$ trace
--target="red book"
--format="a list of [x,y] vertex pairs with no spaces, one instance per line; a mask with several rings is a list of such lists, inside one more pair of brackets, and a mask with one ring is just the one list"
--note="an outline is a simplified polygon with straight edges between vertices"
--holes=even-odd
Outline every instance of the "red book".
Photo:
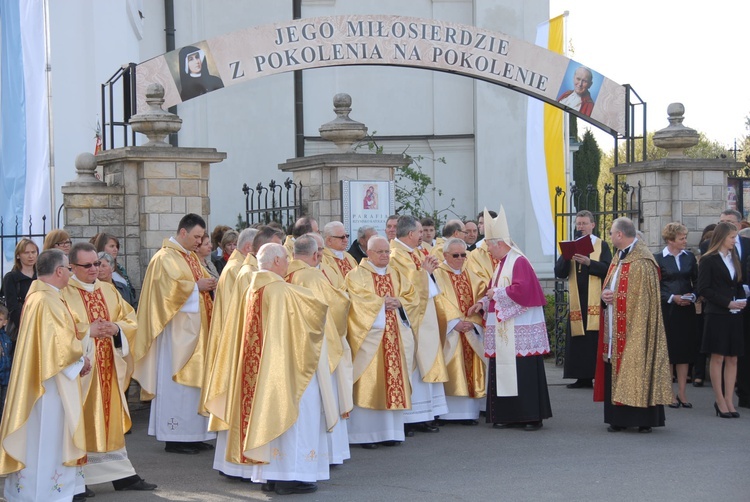
[[587,256],[594,251],[594,250],[590,235],[585,235],[573,241],[563,241],[559,242],[562,255],[565,260],[571,260],[574,254],[578,254]]

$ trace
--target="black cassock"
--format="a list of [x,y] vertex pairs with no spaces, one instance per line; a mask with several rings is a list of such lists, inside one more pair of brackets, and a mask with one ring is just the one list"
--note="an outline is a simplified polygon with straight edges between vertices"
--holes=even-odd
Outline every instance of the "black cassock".
[[567,278],[575,272],[579,295],[585,335],[575,337],[571,336],[571,328],[569,320],[566,338],[565,357],[563,378],[570,379],[593,379],[595,374],[599,326],[587,326],[587,317],[589,278],[590,274],[603,279],[605,278],[612,259],[612,253],[607,243],[601,240],[602,250],[598,261],[592,260],[590,266],[581,265],[570,260],[566,260],[560,255],[555,266],[555,276],[559,278]]

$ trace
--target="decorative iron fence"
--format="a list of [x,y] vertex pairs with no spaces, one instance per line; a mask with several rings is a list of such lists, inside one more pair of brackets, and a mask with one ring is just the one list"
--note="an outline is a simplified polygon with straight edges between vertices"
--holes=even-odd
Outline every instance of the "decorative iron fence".
[[290,230],[295,221],[303,215],[302,190],[302,183],[298,184],[294,183],[291,178],[287,178],[282,184],[277,184],[275,180],[271,180],[267,187],[261,182],[257,183],[254,189],[243,183],[242,191],[245,195],[245,226],[250,226],[256,224],[268,224],[272,222],[277,222],[286,230]]
[[[10,248],[12,254],[19,240],[23,238],[33,239],[39,245],[40,251],[42,247],[41,243],[46,235],[46,230],[47,216],[42,216],[41,232],[38,232],[34,227],[31,217],[28,220],[28,226],[23,222],[22,218],[16,217],[12,223],[8,223],[0,216],[0,278],[5,276],[3,275],[10,270],[6,270],[6,251]],[[13,230],[10,233],[10,229],[11,225]]]
[[[572,185],[567,193],[560,187],[556,187],[555,204],[555,242],[572,239],[574,235],[574,223],[577,212],[585,209],[592,212],[596,224],[594,233],[611,245],[608,230],[612,222],[619,217],[627,217],[632,219],[638,229],[643,221],[641,198],[642,187],[640,182],[636,187],[616,180],[615,184],[605,184],[603,194],[594,185],[588,185],[585,189]],[[554,347],[556,365],[560,366],[564,364],[565,343],[568,326],[569,311],[567,281],[563,279],[556,279],[554,293],[555,298]],[[558,235],[558,228],[563,228],[566,235]],[[558,256],[555,249],[555,261]]]

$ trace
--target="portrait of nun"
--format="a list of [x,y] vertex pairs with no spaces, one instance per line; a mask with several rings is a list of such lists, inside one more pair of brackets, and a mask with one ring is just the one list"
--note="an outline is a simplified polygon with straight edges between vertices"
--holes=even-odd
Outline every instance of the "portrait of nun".
[[181,89],[180,94],[182,101],[188,100],[214,90],[219,89],[224,87],[222,81],[219,77],[211,75],[208,68],[204,51],[198,47],[190,46],[184,46],[179,53],[180,77]]

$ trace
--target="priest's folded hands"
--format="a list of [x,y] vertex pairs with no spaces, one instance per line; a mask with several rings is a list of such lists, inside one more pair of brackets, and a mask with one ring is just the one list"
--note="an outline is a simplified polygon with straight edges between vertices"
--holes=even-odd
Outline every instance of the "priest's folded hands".
[[386,296],[384,302],[386,311],[395,310],[401,307],[401,303],[399,299],[394,297]]
[[211,277],[205,277],[198,280],[197,284],[199,291],[212,291],[216,289],[218,283],[217,280]]
[[114,323],[107,321],[102,318],[98,318],[90,324],[90,336],[93,338],[108,337],[112,337],[116,335],[119,331],[119,327]]

